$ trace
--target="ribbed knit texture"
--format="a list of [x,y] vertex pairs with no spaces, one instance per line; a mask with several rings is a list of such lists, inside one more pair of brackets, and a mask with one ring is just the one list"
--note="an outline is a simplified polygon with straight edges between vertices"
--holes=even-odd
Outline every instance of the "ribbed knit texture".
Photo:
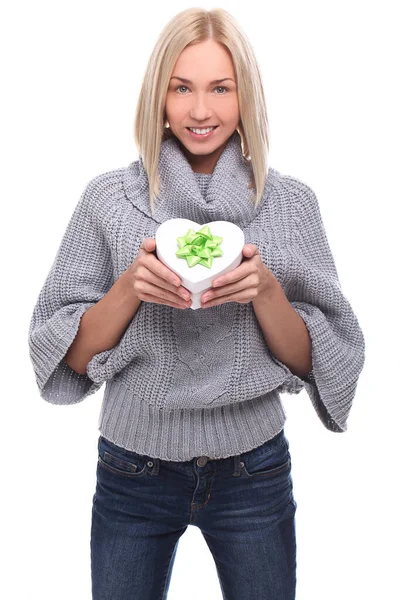
[[[147,177],[141,157],[127,166],[97,176],[88,183],[72,215],[34,309],[29,328],[29,351],[41,397],[53,404],[72,404],[80,402],[106,384],[99,420],[99,430],[104,437],[129,450],[166,460],[183,461],[202,455],[212,458],[224,458],[253,449],[273,437],[283,428],[286,418],[279,392],[297,393],[305,389],[320,420],[329,431],[346,432],[347,421],[365,359],[365,341],[358,320],[342,290],[323,224],[316,194],[305,183],[270,167],[261,203],[256,209],[251,200],[249,163],[243,158],[239,133],[234,132],[211,174],[194,173],[175,137],[161,143],[159,166],[161,188],[153,219],[150,209]],[[63,360],[78,331],[80,319],[85,311],[99,301],[134,260],[144,237],[154,237],[160,223],[175,217],[189,218],[200,225],[220,219],[234,222],[243,229],[246,243],[256,244],[264,263],[275,275],[292,305],[305,322],[311,338],[313,371],[310,377],[301,380],[273,355],[265,341],[251,302],[244,304],[230,302],[205,309],[180,309],[143,301],[117,345],[94,356],[88,365],[86,375],[77,374]]]

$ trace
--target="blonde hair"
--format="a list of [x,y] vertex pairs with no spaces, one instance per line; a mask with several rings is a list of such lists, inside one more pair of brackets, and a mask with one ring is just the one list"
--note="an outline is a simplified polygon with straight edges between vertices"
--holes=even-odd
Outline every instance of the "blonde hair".
[[161,32],[150,57],[146,68],[136,110],[134,125],[134,140],[141,156],[148,178],[151,210],[154,215],[154,202],[159,192],[158,158],[162,141],[174,135],[166,125],[165,103],[171,75],[180,54],[186,46],[211,39],[225,46],[231,54],[237,85],[240,119],[237,129],[241,137],[242,154],[252,167],[252,181],[249,187],[257,189],[253,201],[256,207],[261,199],[268,172],[269,132],[267,113],[261,75],[254,53],[246,35],[232,16],[226,10],[218,8],[209,11],[197,7],[184,10],[171,19]]

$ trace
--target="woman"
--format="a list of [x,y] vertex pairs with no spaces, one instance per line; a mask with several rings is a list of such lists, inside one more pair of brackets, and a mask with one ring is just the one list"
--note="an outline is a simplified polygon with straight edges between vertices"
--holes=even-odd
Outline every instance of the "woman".
[[[324,427],[343,433],[364,361],[364,338],[357,319],[341,288],[314,192],[305,183],[267,167],[268,125],[261,79],[251,47],[240,27],[225,10],[192,9],[180,12],[163,30],[149,61],[137,108],[134,137],[141,156],[127,167],[99,175],[88,184],[74,212],[32,316],[29,335],[30,351],[41,396],[48,402],[65,405],[80,402],[107,382],[99,422],[97,485],[93,500],[91,539],[92,590],[94,600],[138,598],[148,600],[166,597],[179,538],[190,524],[199,526],[214,558],[223,594],[228,600],[295,599],[296,573],[295,503],[289,446],[284,430],[285,415],[279,393],[306,391]],[[157,258],[155,234],[160,224],[172,218],[187,218],[200,226],[227,220],[242,228],[246,239],[241,265],[213,280],[213,286],[203,295],[201,309],[191,310],[190,294],[177,275]]]

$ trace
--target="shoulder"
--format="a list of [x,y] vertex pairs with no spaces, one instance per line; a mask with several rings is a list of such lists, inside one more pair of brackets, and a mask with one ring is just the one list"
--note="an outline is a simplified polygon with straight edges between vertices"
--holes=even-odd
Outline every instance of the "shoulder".
[[317,197],[313,188],[301,178],[273,169],[274,177],[274,192],[284,203],[289,205],[296,211],[304,212],[304,210],[316,208],[314,207],[318,205]]
[[122,167],[104,172],[93,177],[86,185],[83,194],[87,199],[88,202],[93,201],[97,198],[106,194],[109,195],[118,192],[118,190],[122,190],[123,178],[127,167]]
[[274,182],[275,188],[280,190],[283,194],[285,193],[295,197],[299,197],[310,196],[315,195],[313,190],[309,184],[308,184],[302,179],[289,174],[280,172],[276,169],[272,169],[274,176]]
[[109,212],[116,203],[120,202],[124,195],[123,188],[123,181],[126,167],[121,167],[101,173],[91,178],[86,185],[82,193],[78,204],[78,208],[86,212],[93,218],[99,219]]

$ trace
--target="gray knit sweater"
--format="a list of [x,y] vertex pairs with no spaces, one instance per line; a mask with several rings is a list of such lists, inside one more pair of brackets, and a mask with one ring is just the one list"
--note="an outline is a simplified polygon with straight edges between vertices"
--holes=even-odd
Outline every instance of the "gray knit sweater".
[[[283,428],[286,418],[280,397],[280,392],[297,393],[305,389],[320,420],[327,429],[336,432],[347,431],[346,423],[364,363],[365,342],[358,320],[342,290],[323,224],[317,198],[312,189],[300,180],[270,168],[261,203],[256,209],[251,200],[249,163],[243,158],[239,133],[235,131],[221,155],[211,175],[194,173],[175,137],[162,142],[159,164],[161,186],[154,219],[150,210],[147,177],[141,157],[126,167],[101,174],[88,183],[72,215],[51,268],[38,297],[29,328],[29,351],[41,397],[48,402],[61,405],[78,403],[96,392],[106,383],[98,424],[101,435],[129,450],[166,460],[183,461],[203,454],[211,458],[223,458],[255,448],[274,436]],[[154,237],[158,226],[168,218],[189,218],[200,225],[217,220],[230,220],[243,229],[246,243],[257,244],[262,260],[278,280],[291,304],[305,322],[311,338],[313,372],[305,380],[296,376],[272,354],[265,341],[251,302],[244,304],[230,302],[205,309],[181,309],[143,301],[117,345],[94,356],[88,365],[86,375],[76,373],[65,363],[64,358],[77,333],[82,314],[100,300],[134,260],[144,237]]]

